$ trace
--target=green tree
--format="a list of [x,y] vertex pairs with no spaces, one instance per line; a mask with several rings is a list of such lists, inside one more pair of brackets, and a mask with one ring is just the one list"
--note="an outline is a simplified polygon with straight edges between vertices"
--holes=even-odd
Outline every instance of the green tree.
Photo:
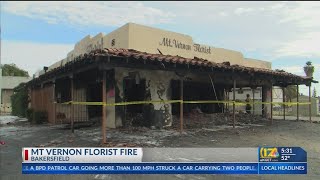
[[285,88],[285,92],[287,99],[287,103],[288,101],[292,102],[292,98],[293,99],[297,97],[297,90],[295,85],[290,85],[292,86],[288,86]]
[[28,72],[19,68],[14,64],[3,64],[5,65],[1,65],[2,71],[2,76],[18,76],[29,77],[29,76]]
[[307,61],[305,66],[304,67],[304,71],[306,75],[306,76],[311,77],[313,77],[314,70],[314,66],[313,66],[311,61]]
[[317,93],[315,88],[314,86],[313,93],[312,97],[316,98],[317,97]]

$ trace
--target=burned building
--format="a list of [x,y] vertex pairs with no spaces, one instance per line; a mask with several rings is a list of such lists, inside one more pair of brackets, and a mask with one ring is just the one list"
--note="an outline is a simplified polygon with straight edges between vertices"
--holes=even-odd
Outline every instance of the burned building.
[[[245,58],[240,52],[193,43],[192,38],[189,36],[130,23],[107,35],[99,34],[95,37],[87,37],[75,45],[75,49],[68,54],[67,58],[55,63],[39,76],[28,83],[31,102],[30,107],[35,110],[47,111],[49,123],[72,123],[86,121],[102,121],[102,126],[113,128],[131,126],[152,126],[160,128],[172,125],[173,116],[179,116],[183,125],[183,113],[187,113],[195,109],[199,109],[204,113],[217,113],[231,111],[235,104],[224,103],[235,100],[228,98],[233,89],[249,87],[253,89],[262,88],[262,102],[272,102],[272,86],[285,87],[289,85],[298,85],[302,84],[309,85],[315,81],[311,78],[299,76],[282,71],[273,71],[269,62]],[[261,112],[265,116],[270,116],[271,105],[262,104]]]

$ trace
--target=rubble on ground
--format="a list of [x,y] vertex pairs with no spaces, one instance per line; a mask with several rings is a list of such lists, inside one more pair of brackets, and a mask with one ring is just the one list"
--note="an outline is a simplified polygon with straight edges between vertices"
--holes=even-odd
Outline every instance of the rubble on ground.
[[47,143],[41,144],[36,144],[33,146],[38,147],[55,147],[60,144],[62,143],[62,141],[54,140],[48,142]]
[[133,113],[127,112],[126,114],[126,118],[124,119],[124,123],[123,123],[125,127],[131,127],[134,125],[132,124],[139,126],[145,125],[144,124],[144,120],[143,113]]
[[[233,123],[233,114],[231,113],[217,113],[209,114],[201,113],[193,111],[193,112],[184,115],[184,128],[199,128],[216,126],[223,125],[232,125]],[[257,124],[267,120],[267,119],[262,117],[261,115],[257,115],[242,113],[237,113],[239,114],[235,114],[236,125],[237,124]],[[181,127],[180,126],[180,121],[179,116],[174,116],[173,119],[173,123],[172,127],[177,128]]]
[[161,145],[163,139],[170,136],[179,136],[180,134],[178,131],[174,130],[167,130],[163,129],[159,130],[160,129],[153,130],[149,128],[145,127],[131,127],[127,128],[123,128],[115,129],[117,130],[111,129],[107,130],[107,139],[111,139],[112,141],[110,145],[109,143],[110,146],[115,145],[121,147],[132,147],[136,146],[151,147],[156,147]]

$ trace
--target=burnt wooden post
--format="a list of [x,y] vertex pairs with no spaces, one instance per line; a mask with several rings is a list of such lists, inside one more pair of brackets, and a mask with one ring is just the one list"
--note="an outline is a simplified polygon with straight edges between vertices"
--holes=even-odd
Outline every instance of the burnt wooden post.
[[273,124],[273,82],[271,82],[271,96],[270,94],[271,98],[271,102],[270,104],[271,108],[270,110],[271,120],[271,124]]
[[106,72],[104,69],[103,73],[102,86],[102,103],[103,101],[102,110],[102,137],[103,135],[102,139],[102,143],[105,144],[106,142],[106,130],[107,114],[107,108],[106,104],[107,102],[106,81]]
[[180,133],[182,133],[183,129],[183,78],[181,78],[180,81],[180,101],[181,99],[180,106]]
[[310,102],[309,107],[309,118],[310,124],[312,122],[311,117],[311,84],[310,82],[309,89],[309,104]]
[[[226,95],[227,97],[226,93],[226,89],[224,87],[223,97],[223,101],[226,101]],[[223,114],[226,110],[226,105],[227,104],[223,103]]]
[[252,113],[254,116],[255,112],[255,87],[252,87],[252,95],[253,93],[252,97],[253,95],[252,104]]
[[230,113],[230,91],[231,87],[228,91],[228,113]]
[[35,91],[33,86],[30,87],[31,91],[31,108],[34,109],[35,109],[35,102],[34,91]]
[[233,128],[235,128],[235,93],[236,85],[236,81],[234,78],[233,83]]
[[283,93],[283,118],[285,121],[286,116],[285,115],[285,88],[283,85],[282,89]]
[[230,98],[229,97],[229,92],[230,90],[228,86],[227,93],[227,101],[226,106],[228,114],[229,112],[229,108],[230,110],[229,105],[230,105],[229,102]]
[[299,121],[299,85],[296,85],[297,97],[297,121]]
[[71,105],[70,103],[71,107],[71,130],[73,134],[74,132],[74,103],[73,105],[74,97],[74,80],[73,75],[70,76],[71,86]]
[[44,103],[44,94],[43,96],[44,90],[44,85],[42,82],[41,84],[40,92],[41,96],[41,101],[40,105],[41,103],[40,107],[41,105],[40,109],[43,110],[44,106],[45,108]]
[[51,88],[53,88],[52,92],[52,96],[53,100],[52,98],[53,104],[53,121],[55,125],[56,123],[56,103],[55,92],[55,88],[56,84],[54,79],[53,82],[53,87]]
[[265,86],[262,86],[261,88],[262,98],[261,102],[262,101],[261,107],[262,105],[261,112],[263,117],[265,117],[265,106],[267,105],[263,104],[267,101],[266,100],[265,96],[266,98],[265,93]]

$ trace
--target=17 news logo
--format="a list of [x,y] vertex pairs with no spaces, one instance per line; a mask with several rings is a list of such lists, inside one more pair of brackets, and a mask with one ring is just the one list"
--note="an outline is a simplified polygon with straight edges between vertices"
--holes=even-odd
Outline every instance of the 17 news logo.
[[260,150],[259,154],[259,158],[260,162],[278,162],[279,152],[278,154],[278,149],[275,147],[261,147]]

